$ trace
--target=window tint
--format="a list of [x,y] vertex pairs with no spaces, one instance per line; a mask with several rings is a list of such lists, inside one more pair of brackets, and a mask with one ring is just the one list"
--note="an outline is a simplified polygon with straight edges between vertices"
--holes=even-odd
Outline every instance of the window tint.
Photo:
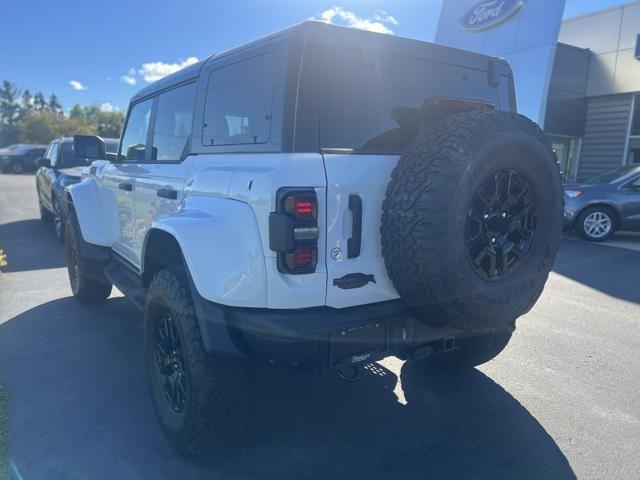
[[192,83],[166,92],[159,95],[153,137],[152,161],[174,161],[181,160],[186,149],[190,138],[196,91],[196,84]]
[[119,140],[105,139],[105,151],[108,153],[116,153],[119,145]]
[[91,161],[85,158],[77,157],[73,148],[73,142],[62,142],[60,150],[60,158],[58,164],[58,168],[67,168],[81,166],[85,166],[90,165]]
[[47,146],[47,147],[44,154],[43,153],[43,158],[48,159],[52,158],[51,157],[51,153],[53,145],[53,143],[52,143]]
[[49,158],[50,162],[52,166],[56,166],[57,165],[59,149],[59,142],[55,141],[57,142],[52,143],[48,158]]
[[356,49],[327,48],[323,55],[320,106],[320,124],[321,146],[325,148],[341,148],[367,153],[401,153],[416,135],[424,118],[424,109],[431,95],[429,78],[433,76],[433,67],[428,61],[396,55],[369,53],[363,59]]
[[130,110],[122,141],[122,146],[119,161],[141,162],[145,160],[145,152],[149,122],[153,100],[149,99],[143,102],[135,104]]
[[232,145],[265,143],[269,141],[271,132],[274,82],[274,55],[270,53],[255,58],[237,63],[212,72],[209,79],[206,97],[202,141],[203,145]]

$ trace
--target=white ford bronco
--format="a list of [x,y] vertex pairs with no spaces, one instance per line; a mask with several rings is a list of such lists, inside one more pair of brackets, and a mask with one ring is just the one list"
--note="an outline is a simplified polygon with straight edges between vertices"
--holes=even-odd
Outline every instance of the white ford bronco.
[[471,368],[496,356],[509,342],[517,318],[527,312],[540,296],[559,247],[563,206],[560,176],[555,156],[538,126],[516,112],[512,73],[506,61],[424,42],[310,22],[305,23],[211,57],[143,88],[131,101],[117,156],[106,160],[103,140],[90,136],[75,136],[76,155],[95,159],[81,182],[65,189],[67,221],[65,236],[69,275],[73,294],[82,302],[105,301],[114,285],[144,312],[144,350],[152,400],[162,428],[174,447],[191,454],[213,444],[225,445],[240,434],[250,407],[251,387],[261,361],[312,373],[338,372],[344,379],[356,379],[359,366],[392,355],[424,366]]

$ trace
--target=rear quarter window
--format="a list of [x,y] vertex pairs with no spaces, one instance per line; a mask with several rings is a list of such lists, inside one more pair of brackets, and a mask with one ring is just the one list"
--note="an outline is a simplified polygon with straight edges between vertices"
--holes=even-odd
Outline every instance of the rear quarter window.
[[272,124],[275,75],[274,53],[268,53],[250,59],[241,61],[214,71],[210,74],[206,92],[202,134],[202,144],[208,146],[262,144],[269,142],[271,136]]

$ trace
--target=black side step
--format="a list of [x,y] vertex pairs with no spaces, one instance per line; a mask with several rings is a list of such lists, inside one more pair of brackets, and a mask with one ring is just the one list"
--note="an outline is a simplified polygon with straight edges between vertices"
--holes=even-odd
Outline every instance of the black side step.
[[144,310],[145,299],[147,290],[143,285],[139,277],[132,271],[117,260],[113,260],[108,263],[104,269],[104,275],[137,307],[142,311]]

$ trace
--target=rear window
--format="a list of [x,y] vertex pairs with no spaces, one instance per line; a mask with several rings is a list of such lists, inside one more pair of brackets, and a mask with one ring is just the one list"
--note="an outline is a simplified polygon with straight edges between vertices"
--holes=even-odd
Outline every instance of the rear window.
[[105,151],[108,153],[113,153],[113,154],[117,153],[119,142],[118,140],[109,139],[105,139]]
[[420,115],[432,95],[432,84],[429,80],[434,74],[434,65],[424,60],[396,55],[371,52],[361,54],[359,50],[334,47],[328,47],[323,54],[320,99],[320,140],[322,149],[348,149],[362,153],[400,154],[415,136],[420,124]]
[[212,72],[209,79],[206,96],[202,140],[202,144],[209,146],[259,144],[268,142],[271,134],[274,87],[274,54],[269,53],[251,59],[239,62]]

